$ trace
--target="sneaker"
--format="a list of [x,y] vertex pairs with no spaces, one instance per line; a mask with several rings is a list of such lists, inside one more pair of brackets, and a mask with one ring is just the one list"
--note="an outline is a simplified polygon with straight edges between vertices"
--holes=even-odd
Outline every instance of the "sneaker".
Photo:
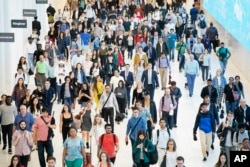
[[212,143],[211,148],[213,151],[214,149],[214,145]]
[[207,151],[206,150],[207,158],[209,156],[209,152]]
[[3,150],[5,150],[7,145],[3,145],[2,151]]
[[8,154],[12,154],[12,149],[10,147],[8,150]]
[[208,159],[205,157],[204,156],[203,161],[206,161]]
[[177,128],[177,124],[174,124],[174,128]]

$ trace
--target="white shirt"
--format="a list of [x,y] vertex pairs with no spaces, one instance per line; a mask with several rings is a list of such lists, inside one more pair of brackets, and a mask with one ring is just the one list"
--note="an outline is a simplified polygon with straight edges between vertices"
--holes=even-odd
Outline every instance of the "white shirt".
[[27,55],[28,53],[33,54],[35,53],[33,52],[35,52],[37,48],[35,43],[33,41],[30,45],[28,42],[25,46],[25,51],[24,55],[28,56]]
[[169,23],[167,24],[166,25],[168,33],[170,33],[170,30],[173,29],[175,33],[175,24],[173,23]]
[[22,72],[21,74],[17,73],[15,75],[15,83],[17,83],[19,78],[22,78],[24,81],[25,86],[27,83],[28,85],[28,76],[24,73]]
[[76,66],[78,63],[83,64],[84,64],[85,57],[82,55],[79,56],[75,55],[74,57],[73,55],[72,62],[72,66],[76,67]]
[[148,84],[152,84],[152,69],[151,69],[149,70],[148,71]]
[[90,61],[85,61],[83,65],[85,74],[86,76],[90,76],[90,69],[92,66],[93,62],[89,60]]
[[176,159],[178,156],[177,152],[173,152],[167,151],[166,166],[169,167],[175,167],[176,165]]
[[[63,84],[65,81],[64,82],[65,76],[67,76],[68,73],[65,67],[58,67],[54,70],[56,71],[55,74],[56,72],[57,85],[59,85],[59,86]],[[58,75],[60,74],[65,74],[63,75]]]
[[122,76],[116,77],[118,76],[112,76],[110,82],[111,85],[112,83],[112,87],[114,91],[117,86],[118,88],[118,83],[121,79],[125,84],[124,79]]
[[221,76],[217,77],[218,82],[218,86],[221,86],[221,77],[219,77]]
[[94,10],[91,8],[86,8],[85,11],[86,13],[86,17],[89,18],[95,18],[96,15],[95,14]]
[[157,131],[156,129],[153,133],[153,144],[156,145],[157,143],[157,148],[165,149],[166,147],[167,142],[170,137],[168,133],[167,128],[163,128],[165,129],[159,129],[159,137],[157,137]]

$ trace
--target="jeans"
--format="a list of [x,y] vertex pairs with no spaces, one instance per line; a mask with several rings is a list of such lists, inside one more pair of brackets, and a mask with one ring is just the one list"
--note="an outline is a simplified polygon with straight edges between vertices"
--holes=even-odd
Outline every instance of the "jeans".
[[174,62],[175,54],[175,48],[169,48],[170,52],[169,50],[170,54],[170,60],[173,60]]
[[34,72],[34,54],[32,53],[28,53],[28,65],[33,72]]
[[9,124],[7,125],[2,125],[2,131],[3,145],[7,146],[5,145],[7,145],[7,141],[6,137],[8,137],[8,145],[10,150],[12,147],[12,136],[13,124]]
[[73,161],[65,160],[66,166],[69,167],[80,167],[82,165],[83,161],[83,159],[76,159]]
[[232,102],[226,101],[226,110],[227,114],[229,112],[234,112],[234,111],[236,108],[236,102]]
[[222,73],[224,75],[226,70],[227,64],[227,60],[222,60],[224,61],[221,60],[219,61]]
[[180,70],[184,69],[185,61],[185,56],[182,54],[180,54],[179,57],[179,70],[182,71]]
[[60,104],[61,102],[61,92],[60,94],[61,90],[61,85],[57,85],[57,90],[56,88],[57,92],[57,103]]
[[133,53],[133,46],[128,46],[128,59],[132,59]]
[[64,104],[68,105],[71,110],[72,108],[72,102],[71,97],[64,97]]
[[189,95],[193,95],[194,84],[195,82],[196,74],[187,74],[188,90],[189,88]]
[[137,167],[149,167],[150,166],[149,163],[145,163],[143,159],[142,160],[141,158],[140,163],[136,163]]
[[209,66],[202,66],[202,77],[203,81],[206,81],[208,78]]
[[46,163],[44,154],[44,150],[45,150],[47,154],[47,158],[51,156],[53,156],[53,149],[52,140],[48,140],[50,141],[37,141],[38,155],[40,166],[41,167],[46,167]]
[[170,129],[174,128],[173,127],[173,116],[168,114],[170,113],[168,112],[162,111],[162,118],[165,120],[166,124],[166,128],[167,127]]
[[28,167],[28,163],[30,155],[20,155],[19,154],[21,163],[24,167]]
[[127,103],[129,107],[130,105],[130,100],[131,98],[130,97],[131,87],[127,87],[126,85],[127,98]]
[[176,102],[177,104],[176,103],[176,108],[174,109],[173,120],[173,124],[176,125],[177,125],[177,118],[178,108],[178,104],[180,103]]

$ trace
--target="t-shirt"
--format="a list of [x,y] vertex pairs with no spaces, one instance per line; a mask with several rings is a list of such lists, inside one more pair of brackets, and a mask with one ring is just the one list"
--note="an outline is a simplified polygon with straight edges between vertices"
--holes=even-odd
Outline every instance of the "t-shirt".
[[102,136],[99,137],[99,145],[102,145],[101,149],[103,150],[101,151],[107,152],[107,153],[110,159],[111,158],[115,156],[115,146],[119,141],[117,136],[115,134],[115,144],[114,142],[114,138],[113,136],[114,134],[110,133],[112,134],[104,134],[103,138],[103,142],[102,140]]
[[36,64],[36,68],[38,73],[40,73],[45,74],[47,71],[48,67],[48,63],[46,61],[42,62],[41,61],[37,61]]
[[65,142],[64,143],[64,148],[66,148],[67,149],[66,154],[66,155],[65,159],[69,161],[73,161],[77,159],[83,159],[82,154],[82,149],[84,146],[84,141],[79,137],[75,138],[67,138]]

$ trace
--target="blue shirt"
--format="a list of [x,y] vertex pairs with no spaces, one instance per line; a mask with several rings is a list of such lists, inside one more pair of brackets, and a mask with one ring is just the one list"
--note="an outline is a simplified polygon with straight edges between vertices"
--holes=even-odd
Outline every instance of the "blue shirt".
[[168,44],[169,48],[175,48],[175,44],[176,38],[177,40],[176,34],[173,33],[172,35],[171,32],[168,36]]
[[185,73],[187,74],[194,75],[198,73],[199,71],[199,65],[197,61],[195,60],[191,61],[187,61],[185,64]]
[[19,122],[23,120],[24,121],[26,122],[26,130],[30,132],[32,131],[32,127],[34,123],[34,118],[32,114],[28,112],[25,113],[27,114],[23,117],[20,112],[15,118],[14,125],[15,127],[16,125],[16,129],[19,130]]
[[81,33],[81,35],[80,33],[83,45],[88,45],[90,40],[90,36],[91,37],[89,33]]
[[66,155],[65,159],[69,161],[73,161],[77,159],[83,159],[82,154],[82,147],[84,147],[84,141],[79,137],[75,138],[67,138],[65,142],[64,143],[64,148],[66,148],[67,149],[66,154]]
[[[130,138],[134,140],[136,140],[138,131],[141,130],[147,131],[146,130],[146,123],[144,119],[140,117],[131,117],[128,122],[127,124],[126,135],[129,135]],[[138,125],[137,123],[138,121]],[[136,124],[136,128],[135,126]]]

